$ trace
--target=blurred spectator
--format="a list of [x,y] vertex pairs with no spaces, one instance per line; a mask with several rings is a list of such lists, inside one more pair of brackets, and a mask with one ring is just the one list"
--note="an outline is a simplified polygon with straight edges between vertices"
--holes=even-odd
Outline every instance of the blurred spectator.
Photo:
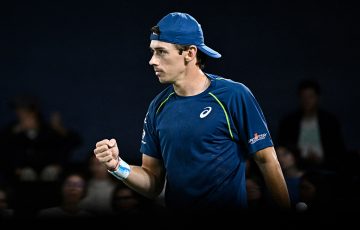
[[56,180],[59,173],[66,163],[70,153],[73,149],[79,146],[81,142],[80,136],[76,133],[67,129],[62,125],[60,115],[55,113],[50,122],[47,122],[44,118],[37,98],[31,95],[20,95],[13,98],[9,104],[11,109],[15,112],[16,118],[11,122],[0,130],[0,147],[2,150],[0,156],[1,167],[7,179],[18,179],[21,181],[34,181],[40,179],[46,181],[52,181]]
[[300,194],[299,201],[296,206],[297,211],[307,212],[322,215],[330,212],[335,213],[343,211],[341,208],[345,206],[339,202],[340,195],[339,190],[340,192],[342,186],[338,177],[335,173],[323,171],[312,170],[303,174],[301,178],[300,187]]
[[278,133],[278,145],[287,146],[294,146],[300,149],[300,156],[307,168],[338,170],[343,164],[338,160],[345,159],[346,150],[342,133],[341,126],[335,116],[321,108],[320,107],[320,87],[317,82],[310,80],[305,80],[300,83],[297,91],[300,103],[300,108],[296,111],[283,118],[280,122]]
[[253,176],[251,177],[247,177],[246,181],[247,197],[248,203],[248,207],[250,211],[264,211],[268,206],[267,201],[267,197],[265,196],[264,189],[265,188],[260,178],[258,177]]
[[81,203],[81,207],[88,211],[93,213],[97,215],[103,215],[107,214],[107,215],[111,213],[111,203],[112,195],[116,185],[115,180],[108,172],[104,165],[100,163],[97,159],[93,153],[89,163],[90,179],[89,177],[88,183],[87,194]]
[[10,208],[9,209],[8,193],[6,189],[2,188],[0,188],[0,220],[3,220],[12,218],[14,215],[14,210]]
[[62,153],[60,157],[60,161],[59,161],[61,165],[66,166],[73,163],[70,162],[72,157],[71,155],[75,149],[79,147],[82,143],[82,139],[80,135],[75,131],[66,127],[63,123],[63,121],[60,112],[56,111],[51,113],[50,118],[50,122],[49,122],[52,129],[56,131],[56,133],[61,136],[60,137],[61,145],[60,145]]
[[80,204],[82,199],[86,196],[86,187],[87,187],[85,178],[81,174],[77,173],[71,173],[66,175],[64,180],[61,184],[61,204],[58,206],[43,209],[38,212],[38,217],[44,219],[69,218],[88,218],[92,216],[89,212],[81,208]]
[[124,184],[120,182],[116,187],[113,192],[112,199],[112,214],[116,216],[121,216],[134,217],[140,215],[154,215],[163,213],[165,209],[164,207],[156,203],[156,202],[145,197],[131,189]]
[[270,209],[270,202],[269,202],[271,198],[267,192],[268,192],[264,183],[265,183],[261,176],[261,173],[259,168],[254,161],[252,161],[248,159],[246,162],[246,187],[247,193],[248,209],[251,211],[256,211],[256,212],[268,210],[269,207]]

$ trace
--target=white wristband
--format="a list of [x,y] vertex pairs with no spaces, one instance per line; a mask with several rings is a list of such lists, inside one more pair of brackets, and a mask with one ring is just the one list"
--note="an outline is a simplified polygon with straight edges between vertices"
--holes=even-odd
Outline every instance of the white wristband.
[[108,172],[118,179],[120,180],[124,180],[125,179],[129,176],[130,172],[130,167],[126,162],[121,159],[119,159],[120,163],[118,167],[113,171],[108,170]]

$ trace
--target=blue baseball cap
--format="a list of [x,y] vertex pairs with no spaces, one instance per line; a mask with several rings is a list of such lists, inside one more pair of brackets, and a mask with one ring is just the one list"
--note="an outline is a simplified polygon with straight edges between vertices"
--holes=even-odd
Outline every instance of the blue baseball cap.
[[204,40],[203,32],[200,24],[191,15],[184,13],[177,12],[173,12],[168,14],[159,21],[157,25],[159,28],[159,34],[153,32],[150,36],[150,40],[157,40],[170,43],[182,45],[194,45],[201,51],[205,54],[213,58],[220,58],[221,54],[205,45]]

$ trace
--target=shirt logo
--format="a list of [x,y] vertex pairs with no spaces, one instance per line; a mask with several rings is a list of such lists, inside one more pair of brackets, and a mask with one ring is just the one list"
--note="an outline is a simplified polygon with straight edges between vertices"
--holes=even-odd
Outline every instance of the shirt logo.
[[267,134],[265,133],[258,135],[258,133],[255,133],[254,136],[254,138],[251,138],[249,141],[250,144],[254,144],[258,141],[262,140],[266,138]]
[[212,108],[210,107],[205,107],[204,109],[200,114],[200,118],[204,118],[211,112]]

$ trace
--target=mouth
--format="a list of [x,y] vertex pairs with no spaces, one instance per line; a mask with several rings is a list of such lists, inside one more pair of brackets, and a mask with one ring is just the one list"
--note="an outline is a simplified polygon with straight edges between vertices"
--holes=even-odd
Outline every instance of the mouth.
[[157,70],[155,70],[155,74],[156,76],[160,76],[162,72],[163,71]]

